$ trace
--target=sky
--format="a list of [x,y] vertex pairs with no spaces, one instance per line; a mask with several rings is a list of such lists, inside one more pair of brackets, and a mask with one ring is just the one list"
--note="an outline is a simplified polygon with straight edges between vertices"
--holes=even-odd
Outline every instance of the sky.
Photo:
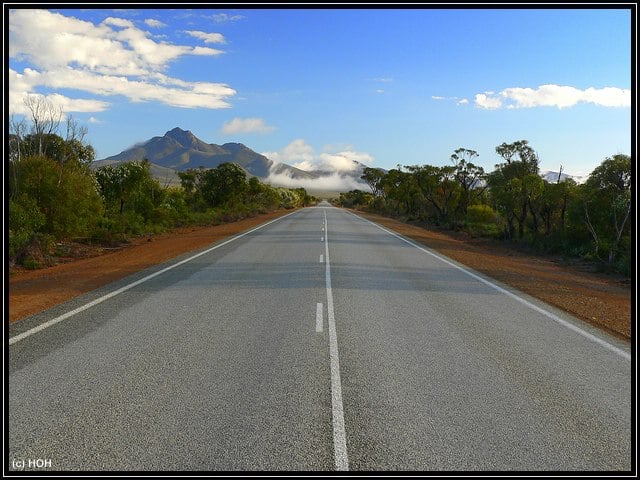
[[9,35],[9,57],[4,66],[9,106],[4,110],[18,118],[26,113],[24,96],[43,95],[88,130],[85,140],[93,146],[100,160],[179,126],[208,143],[240,142],[275,161],[306,169],[329,167],[348,169],[353,160],[386,170],[402,165],[450,165],[453,152],[461,147],[478,152],[473,162],[490,172],[502,161],[495,151],[497,145],[526,139],[539,156],[541,171],[560,169],[571,175],[587,175],[605,159],[619,153],[632,154],[632,82],[637,80],[632,65],[631,18],[636,12],[625,8],[540,9],[524,3],[519,9],[459,6],[408,8],[295,9],[249,8],[135,8],[90,8],[10,9],[5,5],[5,26]]

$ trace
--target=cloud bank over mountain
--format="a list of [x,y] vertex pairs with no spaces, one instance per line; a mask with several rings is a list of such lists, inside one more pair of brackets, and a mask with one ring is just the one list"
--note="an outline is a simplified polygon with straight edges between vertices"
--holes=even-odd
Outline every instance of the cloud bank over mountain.
[[[367,185],[360,179],[363,169],[374,162],[374,158],[368,153],[356,151],[350,146],[325,146],[323,153],[317,153],[312,146],[308,144],[302,139],[296,139],[281,150],[276,152],[263,152],[262,154],[274,162],[269,175],[265,180],[274,185],[293,187],[302,187],[308,189],[333,190],[340,191],[358,189],[368,189]],[[313,175],[301,177],[290,170],[282,171],[278,168],[283,164],[288,165]]]
[[304,188],[307,190],[347,191],[356,189],[363,190],[369,190],[368,186],[360,181],[356,176],[351,176],[338,173],[334,173],[310,178],[304,178],[294,177],[289,173],[272,173],[263,180],[274,186],[279,186],[293,188]]

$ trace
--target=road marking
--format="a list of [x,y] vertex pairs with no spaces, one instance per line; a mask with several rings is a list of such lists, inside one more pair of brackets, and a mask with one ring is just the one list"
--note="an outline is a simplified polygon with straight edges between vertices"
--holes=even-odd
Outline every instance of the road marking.
[[270,221],[243,233],[192,256],[179,262],[164,268],[163,269],[111,292],[88,303],[73,310],[41,324],[20,334],[14,336],[9,339],[9,345],[11,345],[60,322],[126,291],[151,279],[188,262],[230,243],[291,215],[299,213],[296,211]]
[[324,237],[321,237],[321,242],[324,242]]
[[324,213],[324,222],[326,227],[325,242],[327,306],[329,337],[331,376],[332,402],[333,435],[334,441],[334,458],[337,471],[349,471],[343,408],[337,338],[331,281],[329,249],[328,246],[328,229],[326,211]]
[[631,359],[630,353],[623,350],[590,333],[583,330],[579,327],[538,306],[519,296],[485,279],[433,252],[426,249],[396,233],[385,228],[369,220],[349,212],[347,212],[359,219],[369,223],[391,235],[427,254],[464,273],[482,283],[498,291],[545,316],[554,321],[613,352],[630,361]]
[[323,331],[323,304],[321,303],[317,303],[316,318],[316,332],[319,332],[318,333]]
[[323,263],[324,261],[324,256],[322,253],[319,258],[319,263]]

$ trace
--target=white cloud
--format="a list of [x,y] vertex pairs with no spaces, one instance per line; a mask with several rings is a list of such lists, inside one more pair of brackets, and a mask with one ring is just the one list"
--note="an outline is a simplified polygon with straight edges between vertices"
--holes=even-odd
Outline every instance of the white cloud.
[[[109,107],[109,103],[90,99],[73,99],[60,94],[52,94],[46,95],[30,93],[19,98],[15,96],[15,102],[10,105],[10,113],[18,115],[23,115],[30,117],[33,113],[27,106],[27,102],[29,98],[38,97],[43,99],[56,110],[60,112],[62,121],[67,118],[67,114],[74,112],[82,113],[99,112],[105,111]],[[100,122],[93,122],[90,118],[90,123],[102,123]]]
[[262,154],[276,163],[285,163],[306,171],[318,170],[327,171],[334,171],[340,173],[346,173],[354,171],[358,168],[357,162],[368,165],[374,162],[374,158],[368,153],[355,151],[350,147],[333,152],[331,147],[327,146],[326,151],[319,154],[316,153],[312,146],[308,145],[303,139],[296,139],[279,152],[266,152]]
[[[9,106],[12,113],[19,113],[25,94],[36,93],[39,87],[58,89],[74,89],[102,96],[122,95],[132,101],[155,101],[182,108],[226,108],[230,106],[226,99],[237,92],[226,84],[207,82],[189,82],[169,77],[163,73],[171,62],[184,55],[219,56],[222,51],[206,47],[194,47],[153,41],[148,33],[135,27],[131,21],[111,16],[98,25],[72,17],[43,10],[12,10],[9,15],[9,58],[28,62],[32,65],[21,73],[10,70]],[[73,99],[60,95],[57,99],[68,111],[103,111],[109,104],[103,100]]]
[[297,139],[293,141],[283,149],[278,152],[264,152],[263,155],[277,163],[285,163],[289,164],[307,161],[312,162],[315,156],[313,148],[302,139]]
[[622,89],[614,87],[607,87],[599,89],[591,87],[583,91],[582,101],[608,107],[631,107],[631,90],[627,89]]
[[240,15],[231,15],[224,13],[218,13],[220,14],[215,14],[211,16],[212,19],[218,23],[221,23],[241,20],[247,17]]
[[190,53],[194,55],[209,56],[216,56],[224,53],[224,52],[220,50],[207,47],[203,47],[197,46],[192,49]]
[[102,22],[102,23],[106,25],[110,25],[123,28],[130,28],[134,27],[134,24],[130,21],[125,19],[119,18],[109,17]]
[[345,150],[340,152],[330,153],[323,153],[319,155],[319,160],[318,165],[320,169],[341,172],[351,172],[357,170],[359,167],[358,163],[368,165],[374,162],[373,157],[367,153],[350,150]]
[[[261,154],[274,161],[272,172],[265,181],[277,186],[302,187],[307,189],[345,191],[356,189],[370,189],[367,185],[356,177],[348,174],[355,172],[359,166],[355,162],[367,165],[373,163],[374,159],[369,153],[356,151],[350,146],[337,147],[329,145],[325,146],[325,151],[319,154],[315,152],[314,148],[301,139],[296,139],[279,152],[265,152]],[[273,173],[279,163],[284,163],[305,171],[320,171],[324,173],[321,177],[314,179],[307,179],[293,178],[285,173]]]
[[610,107],[631,107],[631,90],[613,87],[597,88],[592,87],[582,90],[575,87],[549,84],[542,85],[537,88],[527,88],[515,87],[504,89],[500,93],[486,92],[475,96],[476,105],[481,108],[489,109],[506,108],[530,108],[548,106],[556,107],[561,109],[574,106],[580,103],[590,103],[601,106]]
[[226,135],[231,135],[241,133],[269,133],[276,129],[275,127],[267,125],[263,119],[259,118],[234,118],[223,125],[221,132]]
[[265,180],[265,182],[278,187],[300,188],[301,187],[311,191],[318,190],[344,192],[357,189],[370,191],[370,188],[365,184],[352,177],[341,175],[337,173],[313,179],[305,178],[295,178],[283,173],[278,174],[270,174]]
[[441,101],[455,101],[457,106],[458,105],[465,105],[469,103],[469,100],[465,98],[460,99],[459,97],[455,96],[449,97],[434,95],[432,95],[431,98],[432,100]]
[[490,97],[486,94],[476,94],[475,99],[476,105],[481,108],[490,109],[496,109],[502,107],[502,102],[500,98]]
[[46,97],[53,105],[61,108],[63,112],[100,112],[105,110],[111,105],[107,102],[95,99],[74,99],[58,94],[41,95],[33,92],[33,86],[38,85],[43,83],[42,76],[39,72],[26,68],[24,74],[18,73],[10,68],[8,73],[9,85],[9,111],[13,114],[24,115],[29,113],[24,101],[27,96],[37,95]]
[[[10,87],[10,105],[13,106],[22,102],[22,97],[36,86],[43,86],[51,88],[67,88],[80,90],[103,96],[122,95],[134,102],[157,101],[173,106],[185,108],[209,108],[213,109],[230,107],[224,98],[236,92],[225,84],[187,82],[160,74],[153,76],[157,81],[153,82],[131,79],[121,76],[101,75],[88,71],[75,70],[70,67],[60,71],[38,72],[31,69],[25,69],[25,74],[21,76],[11,69],[10,74],[16,77],[20,76],[20,81],[15,85],[23,88],[22,92],[15,91]],[[95,100],[96,104],[103,105],[108,104]]]
[[109,105],[107,102],[91,99],[70,98],[60,94],[50,94],[45,97],[54,104],[60,107],[63,112],[100,112],[106,110]]
[[145,19],[144,21],[146,25],[152,28],[162,28],[167,26],[166,24],[158,20],[154,19]]
[[222,44],[227,43],[223,35],[219,33],[208,33],[201,31],[184,31],[191,36],[202,40],[206,43],[215,43]]

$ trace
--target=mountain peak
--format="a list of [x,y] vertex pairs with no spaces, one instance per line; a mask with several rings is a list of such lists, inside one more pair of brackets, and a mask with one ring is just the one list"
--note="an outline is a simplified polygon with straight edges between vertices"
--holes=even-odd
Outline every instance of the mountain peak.
[[167,134],[164,135],[168,136],[184,134],[191,134],[192,136],[192,132],[189,130],[184,130],[179,127],[176,127],[171,130],[165,133]]
[[176,126],[175,128],[165,133],[165,137],[171,138],[175,140],[179,143],[185,146],[190,146],[197,142],[197,139],[190,130],[184,130]]

